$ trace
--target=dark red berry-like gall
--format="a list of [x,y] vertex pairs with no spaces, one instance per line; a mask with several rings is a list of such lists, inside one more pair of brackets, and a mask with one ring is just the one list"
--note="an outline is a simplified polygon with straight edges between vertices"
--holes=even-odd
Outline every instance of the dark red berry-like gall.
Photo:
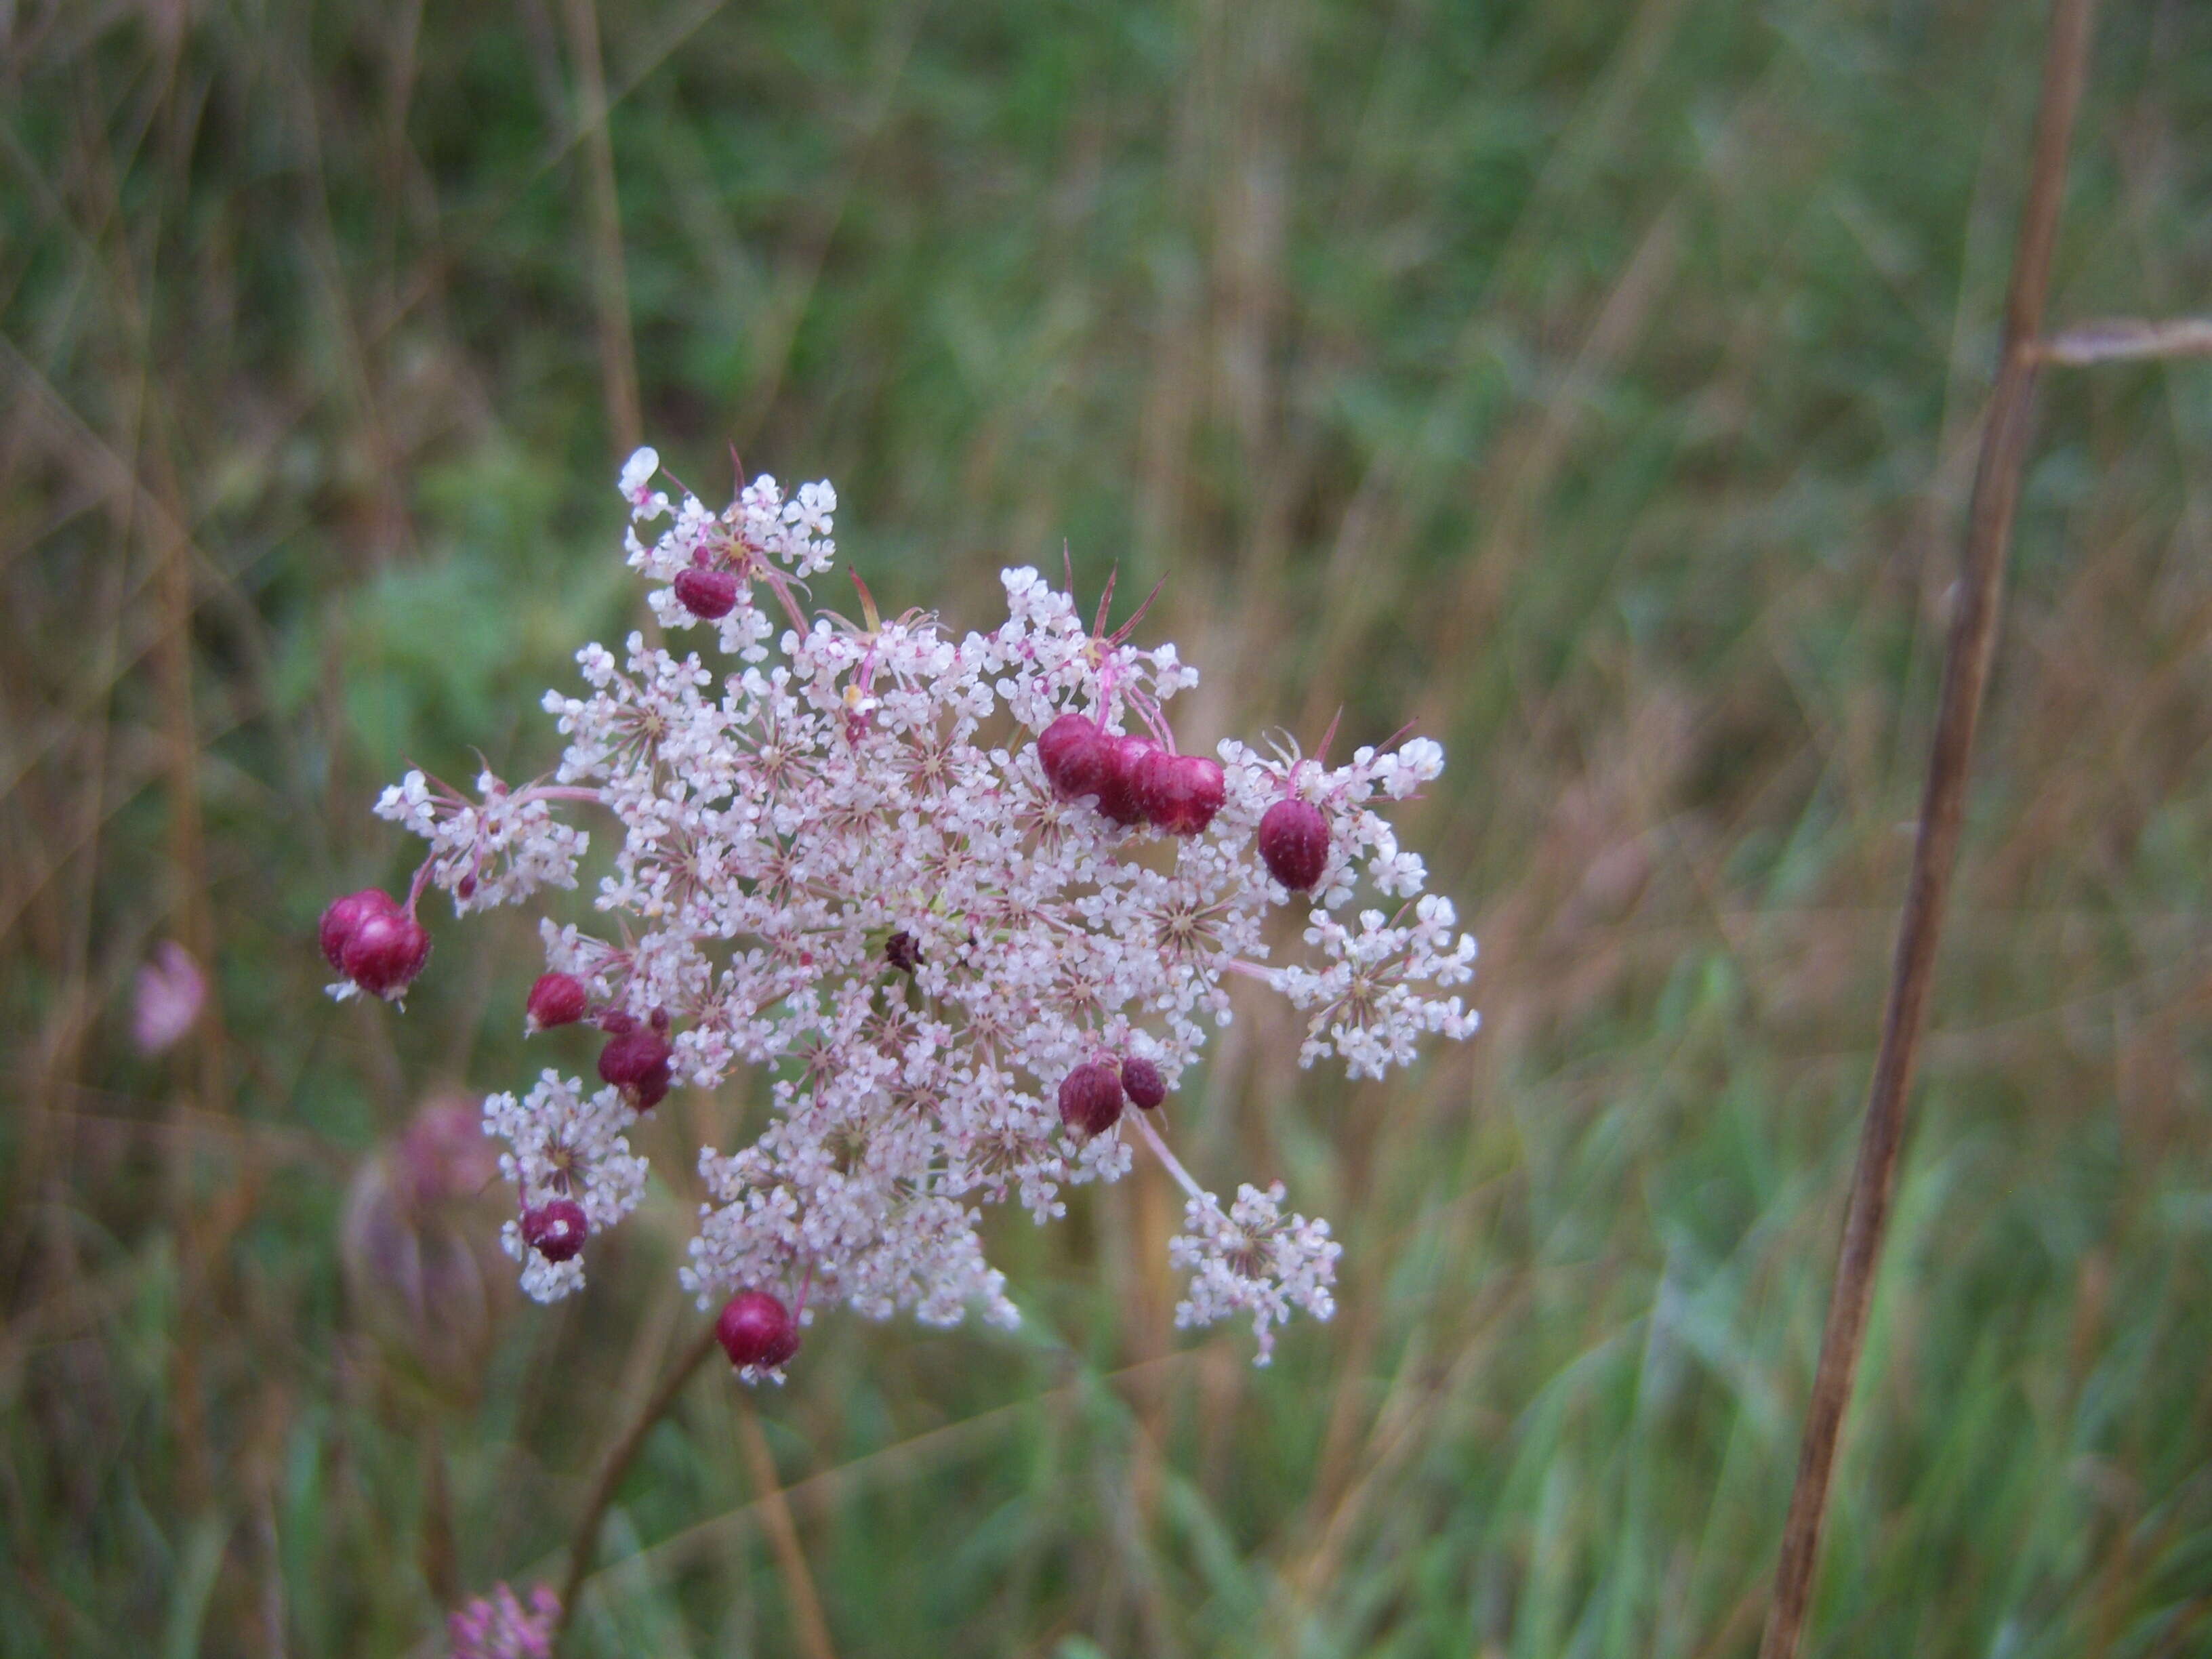
[[1201,834],[1220,810],[1226,796],[1223,767],[1212,759],[1195,755],[1172,755],[1156,750],[1141,759],[1136,775],[1136,800],[1144,818],[1161,830],[1178,836]]
[[763,1291],[747,1291],[736,1295],[726,1304],[717,1320],[716,1336],[734,1367],[779,1368],[793,1357],[800,1346],[799,1333],[792,1314],[777,1297]]
[[397,914],[398,903],[381,890],[370,889],[348,895],[332,902],[322,914],[319,925],[319,943],[323,953],[333,971],[344,972],[343,957],[345,946],[362,921],[372,915]]
[[526,1031],[531,1033],[580,1021],[586,1012],[588,999],[586,987],[574,975],[558,972],[542,975],[533,984],[526,1006]]
[[1073,801],[1100,792],[1109,760],[1108,745],[1111,743],[1097,723],[1081,714],[1072,713],[1060,715],[1046,726],[1037,739],[1039,760],[1051,789],[1060,799]]
[[661,1030],[638,1026],[626,1017],[617,1017],[621,1023],[610,1037],[598,1060],[598,1071],[603,1080],[621,1089],[635,1110],[644,1112],[651,1109],[666,1097],[670,1088],[672,1048]]
[[885,943],[885,958],[895,969],[911,975],[915,971],[921,960],[920,946],[909,932],[901,930],[891,934]]
[[582,1206],[573,1200],[557,1198],[525,1212],[521,1220],[521,1232],[526,1246],[550,1262],[560,1263],[571,1260],[580,1252],[590,1233],[589,1223]]
[[428,931],[410,915],[395,910],[367,915],[354,927],[341,952],[341,970],[362,991],[390,1000],[398,997],[422,969],[432,947]]
[[1320,809],[1304,799],[1287,799],[1273,804],[1261,817],[1257,832],[1258,850],[1269,872],[1285,887],[1296,892],[1309,890],[1320,879],[1327,863],[1329,847],[1328,824]]
[[732,572],[692,567],[678,573],[672,587],[678,602],[694,616],[704,620],[717,620],[727,615],[736,606],[739,586],[737,576]]
[[1060,1115],[1066,1127],[1086,1137],[1096,1136],[1112,1127],[1123,1111],[1123,1085],[1113,1065],[1095,1061],[1076,1066],[1063,1080],[1057,1093]]
[[1121,1061],[1119,1080],[1130,1102],[1140,1109],[1147,1110],[1157,1109],[1163,1103],[1167,1091],[1164,1078],[1155,1064],[1142,1057],[1131,1057]]
[[1098,791],[1098,806],[1101,812],[1116,823],[1127,826],[1145,823],[1146,817],[1139,787],[1139,774],[1152,757],[1164,754],[1163,746],[1152,739],[1132,734],[1109,738],[1106,765]]

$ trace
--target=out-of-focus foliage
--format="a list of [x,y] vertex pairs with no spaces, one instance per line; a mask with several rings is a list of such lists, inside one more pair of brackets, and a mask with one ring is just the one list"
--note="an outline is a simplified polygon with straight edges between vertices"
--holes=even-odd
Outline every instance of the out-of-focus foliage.
[[[1690,1656],[1751,1650],[1792,1468],[1927,736],[1960,520],[2026,160],[2040,9],[1993,1],[720,4],[653,0],[596,19],[611,114],[583,120],[591,1],[29,0],[0,10],[0,1650],[9,1655],[434,1652],[441,1611],[467,1589],[555,1571],[597,1455],[693,1317],[673,1261],[697,1194],[659,1186],[576,1306],[523,1314],[477,1281],[465,1199],[404,1199],[403,1137],[423,1102],[581,1066],[574,1031],[520,1042],[533,943],[510,923],[438,925],[438,951],[405,1015],[331,1005],[311,925],[332,893],[402,877],[405,850],[367,804],[401,764],[526,775],[555,751],[536,694],[636,615],[610,486],[637,423],[705,494],[750,468],[837,481],[842,544],[886,605],[987,621],[999,565],[1167,578],[1162,627],[1208,669],[1220,730],[1279,722],[1310,743],[1340,703],[1358,740],[1414,717],[1451,750],[1445,789],[1414,817],[1484,942],[1487,1034],[1408,1084],[1351,1088],[1297,1072],[1262,1003],[1222,1043],[1175,1132],[1195,1164],[1280,1170],[1348,1247],[1335,1325],[1288,1338],[1269,1373],[1232,1338],[1192,1345],[1169,1329],[1173,1204],[1155,1183],[1087,1194],[1050,1237],[1009,1224],[1001,1249],[1029,1324],[1017,1338],[829,1322],[757,1406],[837,1652]],[[2212,1641],[2212,368],[2129,366],[2053,377],[2047,391],[1890,1264],[1833,1506],[1815,1626],[1822,1652],[2185,1653]],[[2212,11],[2180,2],[2106,7],[2057,261],[2056,314],[2201,311],[2212,286]],[[797,1568],[771,1548],[749,1471],[745,1394],[702,1377],[649,1439],[611,1517],[578,1650],[783,1654]],[[144,1059],[128,1006],[136,969],[174,937],[209,961],[216,1018]],[[367,1285],[358,1240],[418,1241],[416,1277]],[[744,1109],[744,1090],[675,1105],[696,1127]]]

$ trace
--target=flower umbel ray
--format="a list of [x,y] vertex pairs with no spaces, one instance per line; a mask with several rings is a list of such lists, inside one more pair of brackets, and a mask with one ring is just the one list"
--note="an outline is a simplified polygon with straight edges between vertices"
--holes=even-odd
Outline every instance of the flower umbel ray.
[[[407,902],[356,894],[325,913],[322,946],[352,983],[396,998],[428,958],[414,944],[416,901],[435,886],[464,913],[578,885],[589,841],[566,815],[593,808],[611,819],[612,856],[596,888],[608,934],[541,921],[544,1025],[590,1021],[607,1035],[598,1089],[550,1069],[526,1095],[494,1094],[484,1109],[517,1203],[506,1242],[532,1295],[548,1301],[582,1288],[589,1244],[637,1206],[647,1173],[629,1125],[674,1087],[707,1089],[755,1067],[770,1103],[749,1144],[697,1153],[707,1194],[682,1281],[728,1326],[723,1344],[744,1376],[779,1378],[816,1311],[841,1304],[877,1319],[905,1310],[931,1325],[1018,1317],[977,1232],[982,1205],[1013,1200],[1041,1223],[1065,1212],[1066,1188],[1126,1174],[1137,1146],[1164,1161],[1190,1200],[1170,1257],[1189,1277],[1180,1324],[1249,1315],[1262,1364],[1293,1310],[1327,1319],[1339,1247],[1323,1222],[1283,1212],[1284,1187],[1243,1184],[1225,1210],[1176,1160],[1153,1119],[1176,1116],[1177,1083],[1231,1012],[1228,975],[1265,980],[1309,1015],[1302,1062],[1337,1054],[1356,1077],[1408,1063],[1425,1034],[1464,1039],[1478,1023],[1453,989],[1472,978],[1474,946],[1383,815],[1441,773],[1442,749],[1425,738],[1358,750],[1341,766],[1224,740],[1209,756],[1182,750],[1169,708],[1198,678],[1172,646],[1134,643],[1136,617],[1109,631],[1111,595],[1087,625],[1073,597],[1028,567],[1003,572],[1007,614],[991,632],[956,635],[929,611],[884,618],[862,586],[862,621],[803,611],[805,584],[835,562],[833,489],[755,477],[722,509],[655,488],[659,458],[645,449],[623,470],[629,558],[677,651],[631,635],[620,653],[592,643],[577,653],[584,686],[544,698],[567,746],[548,779],[512,788],[485,772],[472,799],[410,771],[376,809],[430,844]],[[1304,915],[1300,954],[1271,963],[1264,922],[1285,904]]]

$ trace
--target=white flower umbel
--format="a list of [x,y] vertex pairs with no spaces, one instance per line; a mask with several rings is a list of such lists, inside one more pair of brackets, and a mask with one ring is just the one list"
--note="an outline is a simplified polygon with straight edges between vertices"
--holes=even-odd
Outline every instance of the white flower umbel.
[[[621,475],[634,519],[627,548],[671,636],[699,639],[703,654],[629,638],[621,653],[586,646],[580,691],[546,695],[568,747],[548,780],[512,789],[487,775],[472,800],[410,772],[377,809],[431,842],[409,903],[433,882],[467,911],[573,884],[586,841],[556,810],[591,803],[611,814],[617,835],[597,894],[606,936],[543,922],[546,968],[579,981],[611,1042],[598,1094],[550,1073],[527,1097],[487,1103],[525,1210],[557,1196],[582,1205],[593,1237],[636,1205],[645,1170],[620,1131],[668,1082],[704,1090],[751,1067],[769,1104],[749,1145],[699,1154],[708,1199],[682,1279],[704,1305],[743,1291],[843,1305],[875,1319],[906,1310],[929,1324],[1017,1317],[978,1236],[981,1206],[1015,1200],[1040,1223],[1064,1212],[1067,1188],[1125,1174],[1138,1139],[1168,1164],[1191,1199],[1172,1259],[1191,1276],[1179,1323],[1250,1315],[1263,1360],[1293,1309],[1326,1319],[1338,1247],[1323,1223],[1281,1213],[1282,1188],[1244,1187],[1226,1211],[1177,1164],[1152,1121],[1099,1078],[1141,1060],[1146,1099],[1171,1091],[1230,1012],[1230,974],[1271,984],[1310,1016],[1301,1060],[1340,1055],[1355,1077],[1407,1063],[1425,1033],[1464,1039],[1477,1024],[1451,989],[1472,978],[1474,945],[1382,814],[1439,775],[1443,751],[1425,739],[1357,751],[1344,766],[1225,741],[1211,757],[1178,756],[1166,706],[1198,678],[1169,644],[1146,649],[1106,625],[1109,595],[1092,623],[1034,568],[1006,570],[1006,618],[992,632],[955,635],[927,612],[883,618],[862,586],[859,620],[807,611],[805,586],[833,562],[834,492],[756,478],[722,511],[653,489],[658,458],[641,450]],[[1291,894],[1255,843],[1261,817],[1285,799],[1328,836],[1316,879]],[[580,1262],[538,1256],[509,1226],[531,1293],[550,1299],[581,1284]],[[1272,908],[1297,903],[1311,959],[1271,964],[1264,924]],[[1087,1090],[1077,1110],[1059,1092],[1079,1067]],[[1037,737],[1057,721],[1063,744],[1048,763]]]
[[[484,1102],[485,1132],[508,1143],[500,1159],[501,1174],[517,1187],[525,1212],[555,1200],[579,1204],[594,1237],[635,1210],[642,1195],[647,1162],[631,1153],[623,1131],[633,1115],[613,1087],[585,1096],[580,1082],[548,1068],[534,1088],[520,1101],[512,1094],[494,1094]],[[550,1303],[583,1286],[584,1276],[581,1256],[554,1262],[526,1248],[520,1220],[509,1220],[502,1230],[502,1245],[509,1257],[525,1263],[521,1287],[536,1300]]]

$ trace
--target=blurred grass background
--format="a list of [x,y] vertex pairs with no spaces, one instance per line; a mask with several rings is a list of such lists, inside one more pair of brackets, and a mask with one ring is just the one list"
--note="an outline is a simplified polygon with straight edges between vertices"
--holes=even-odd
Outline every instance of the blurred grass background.
[[[641,433],[711,495],[744,463],[786,477],[830,477],[842,543],[889,608],[926,603],[962,626],[994,616],[995,570],[1056,556],[1092,590],[1118,559],[1140,591],[1168,578],[1158,632],[1207,669],[1189,717],[1206,739],[1285,725],[1310,740],[1340,701],[1359,740],[1405,719],[1446,742],[1445,786],[1409,816],[1484,944],[1486,1034],[1406,1080],[1352,1087],[1294,1066],[1292,1026],[1260,999],[1188,1091],[1185,1135],[1209,1181],[1281,1173],[1346,1243],[1341,1312],[1255,1373],[1247,1338],[1168,1328],[1170,1206],[1156,1182],[1085,1194],[1065,1227],[998,1246],[1029,1322],[1015,1336],[818,1324],[789,1387],[748,1408],[720,1376],[696,1381],[619,1495],[575,1647],[594,1655],[785,1655],[816,1595],[840,1655],[1747,1655],[1754,1646],[1810,1376],[1915,808],[1979,406],[1990,369],[2039,52],[2042,8],[1997,0],[1163,0],[1120,4],[26,0],[0,9],[0,1646],[9,1656],[426,1653],[465,1590],[559,1573],[558,1550],[599,1453],[693,1319],[672,1269],[689,1230],[690,1145],[732,1103],[693,1100],[659,1115],[648,1211],[595,1261],[590,1293],[554,1311],[517,1309],[467,1203],[409,1200],[400,1136],[426,1103],[582,1067],[580,1039],[523,1051],[519,1010],[535,947],[514,919],[439,927],[440,951],[405,1016],[334,1006],[311,940],[331,894],[403,878],[409,851],[366,811],[408,761],[460,775],[477,744],[511,776],[556,751],[535,696],[636,599],[615,556],[618,458]],[[2051,380],[2018,531],[2005,635],[1875,1329],[1838,1474],[1814,1648],[1823,1654],[2212,1653],[2212,373],[2202,366],[2111,368]],[[2212,280],[2212,10],[2184,0],[2103,8],[2059,252],[2053,319],[2200,309]],[[132,974],[162,939],[210,964],[216,1015],[149,1059],[126,1042]],[[799,1551],[777,1550],[763,1470],[788,1489]]]

